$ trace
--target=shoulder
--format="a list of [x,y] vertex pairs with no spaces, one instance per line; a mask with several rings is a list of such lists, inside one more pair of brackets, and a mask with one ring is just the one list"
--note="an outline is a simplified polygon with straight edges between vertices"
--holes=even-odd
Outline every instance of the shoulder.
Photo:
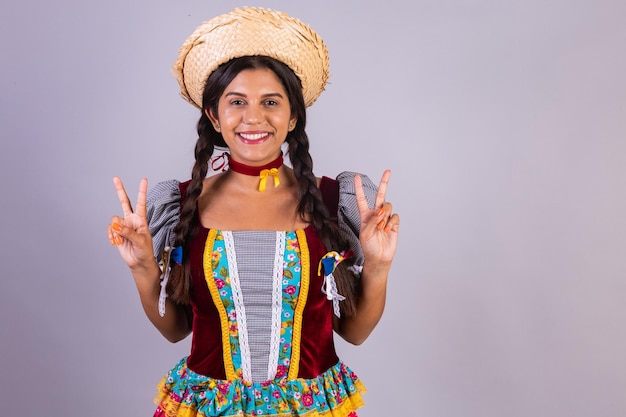
[[339,184],[339,190],[340,194],[353,195],[355,192],[355,183],[354,179],[357,174],[362,178],[363,189],[369,203],[369,197],[372,192],[375,194],[377,191],[377,187],[371,179],[366,175],[362,173],[353,172],[349,171],[344,171],[339,174],[336,179]]
[[373,204],[378,188],[368,176],[364,174],[350,171],[343,171],[334,179],[327,177],[322,177],[320,184],[320,190],[324,199],[334,197],[337,201],[335,205],[338,209],[352,209],[356,208],[355,178],[356,174],[361,177],[365,196],[370,206]]
[[331,213],[336,213],[339,208],[350,209],[356,208],[355,182],[354,179],[357,174],[361,177],[363,186],[364,193],[369,204],[372,205],[375,200],[376,193],[378,188],[367,175],[350,171],[342,171],[335,179],[325,176],[318,179],[318,185],[323,198]]
[[182,183],[177,180],[167,180],[158,183],[149,189],[146,198],[146,215],[150,231],[153,238],[153,245],[155,253],[155,257],[159,257],[161,252],[165,246],[170,245],[173,237],[172,231],[180,217],[180,203],[189,182]]
[[147,193],[146,200],[147,205],[154,205],[169,199],[176,198],[180,199],[181,191],[181,185],[186,184],[179,181],[173,179],[159,182],[155,185],[150,187]]

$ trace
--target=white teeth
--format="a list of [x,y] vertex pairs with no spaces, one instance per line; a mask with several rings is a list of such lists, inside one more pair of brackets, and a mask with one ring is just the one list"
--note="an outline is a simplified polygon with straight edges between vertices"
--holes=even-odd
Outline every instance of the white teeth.
[[258,133],[252,134],[240,133],[240,136],[247,140],[258,140],[267,136],[267,133]]

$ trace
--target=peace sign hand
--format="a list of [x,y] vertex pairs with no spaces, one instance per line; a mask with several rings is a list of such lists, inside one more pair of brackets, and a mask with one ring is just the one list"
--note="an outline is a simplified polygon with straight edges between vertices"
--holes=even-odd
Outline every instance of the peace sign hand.
[[399,218],[398,214],[392,214],[392,204],[385,201],[387,187],[391,173],[389,169],[383,173],[376,196],[374,207],[370,210],[363,189],[362,181],[359,175],[355,175],[355,192],[357,205],[360,215],[361,226],[359,239],[362,247],[366,263],[381,266],[389,267],[394,257],[397,246],[399,226]]
[[112,245],[117,246],[121,256],[131,270],[140,269],[149,269],[155,262],[153,252],[152,240],[147,221],[146,214],[146,196],[148,184],[147,179],[142,179],[139,186],[139,190],[136,203],[136,209],[134,212],[120,177],[114,177],[113,181],[123,212],[123,218],[118,216],[113,216],[111,222],[107,228],[108,237]]

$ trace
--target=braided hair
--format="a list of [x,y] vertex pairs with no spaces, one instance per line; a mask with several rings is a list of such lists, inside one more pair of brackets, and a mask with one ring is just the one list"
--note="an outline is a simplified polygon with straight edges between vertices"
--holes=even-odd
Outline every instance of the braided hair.
[[[298,184],[299,202],[297,211],[301,218],[308,220],[316,230],[324,246],[330,250],[345,250],[349,248],[347,240],[343,237],[334,214],[330,215],[324,203],[313,172],[313,163],[309,150],[309,140],[305,131],[306,121],[306,107],[304,102],[300,80],[288,66],[278,60],[265,56],[245,56],[230,60],[217,68],[207,79],[203,96],[203,109],[212,111],[216,115],[219,100],[225,89],[241,71],[251,69],[269,69],[275,73],[280,80],[287,94],[292,114],[296,116],[296,126],[287,136],[289,158]],[[174,246],[183,246],[183,265],[173,265],[167,288],[168,294],[174,302],[181,304],[189,304],[191,291],[191,282],[188,251],[186,243],[191,241],[198,229],[197,201],[202,191],[203,183],[208,171],[208,163],[216,146],[226,147],[226,143],[220,133],[215,130],[205,111],[203,111],[197,125],[198,139],[195,146],[195,162],[186,195],[181,207],[180,220],[173,230],[175,237]],[[347,268],[353,263],[349,259],[340,263],[334,272],[339,293],[347,297],[341,304],[342,313],[349,316],[354,314],[356,301],[356,282],[353,275]]]

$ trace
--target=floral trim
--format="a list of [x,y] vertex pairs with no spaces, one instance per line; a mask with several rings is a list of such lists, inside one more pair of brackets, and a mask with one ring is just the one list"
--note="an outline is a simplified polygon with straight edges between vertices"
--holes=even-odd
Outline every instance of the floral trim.
[[[222,268],[218,270],[217,266],[220,262],[221,256],[219,252],[213,252],[213,247],[216,240],[223,240],[218,234],[216,230],[212,229],[208,232],[203,258],[203,265],[207,284],[215,306],[218,311],[220,319],[222,333],[223,355],[226,378],[230,380],[236,378],[231,349],[230,336],[229,321],[225,306],[221,301],[218,286],[215,279],[214,274],[218,275],[222,278],[225,285],[229,287],[230,280],[227,268]],[[236,320],[234,323],[236,327]]]
[[241,380],[226,381],[210,378],[196,373],[187,368],[185,357],[163,379],[158,387],[159,391],[154,402],[159,406],[154,416],[163,417],[207,417],[211,416],[238,417],[268,416],[277,417],[290,417],[294,415],[312,417],[348,417],[358,408],[364,405],[361,395],[367,391],[356,375],[343,363],[339,362],[321,375],[312,379],[303,379],[272,381],[261,383],[245,383]]
[[[270,353],[270,358],[276,359],[268,362],[268,380],[287,378],[296,379],[299,372],[300,348],[303,314],[308,294],[310,265],[306,236],[303,230],[294,232],[282,233],[277,239],[275,282],[277,292],[275,301],[279,302],[276,319],[272,324],[272,332],[276,331],[277,343],[273,347],[276,351]],[[247,337],[246,315],[242,299],[235,257],[234,243],[229,232],[216,232],[209,235],[205,249],[205,259],[211,259],[211,271],[205,270],[205,278],[214,302],[218,309],[222,330],[226,379],[241,379],[251,382],[250,367],[250,354]]]
[[297,247],[298,256],[300,260],[301,268],[300,294],[294,314],[292,348],[291,364],[288,375],[288,379],[295,379],[299,373],[300,353],[300,346],[302,327],[303,314],[307,299],[309,289],[310,277],[310,257],[305,233],[303,229],[296,230],[297,241],[295,243]]
[[[240,281],[234,241],[232,232],[228,231],[218,232],[218,236],[222,236],[223,240],[215,242],[215,246],[213,248],[214,256],[219,256],[225,251],[226,256],[225,263],[218,265],[219,270],[226,276],[230,277],[230,287],[227,280],[224,284],[218,286],[220,290],[221,301],[226,309],[230,324],[229,331],[231,347],[231,352],[233,355],[233,363],[236,374],[246,381],[252,381],[252,375],[250,345],[248,339],[248,334],[247,317]],[[216,280],[216,284],[220,281],[214,273]]]

